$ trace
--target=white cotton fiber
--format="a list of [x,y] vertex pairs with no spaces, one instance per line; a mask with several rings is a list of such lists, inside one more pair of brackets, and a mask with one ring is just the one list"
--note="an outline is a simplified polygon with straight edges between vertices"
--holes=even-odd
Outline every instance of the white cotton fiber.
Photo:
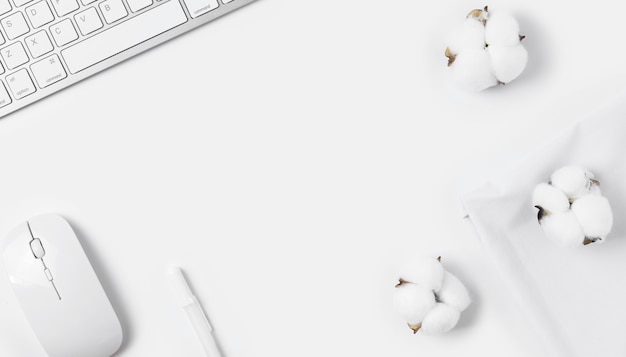
[[[445,332],[453,328],[459,320],[460,313],[467,308],[471,301],[468,291],[460,280],[452,274],[444,270],[439,259],[423,258],[413,260],[404,265],[399,283],[395,285],[393,300],[394,306],[413,332],[424,331],[428,333],[438,333]],[[428,288],[428,284],[438,284],[437,289]],[[418,283],[409,282],[410,280],[417,281]]]
[[599,238],[604,240],[610,232],[613,224],[613,216],[609,201],[605,197],[594,195],[588,195],[575,200],[571,207],[572,212],[578,221],[585,236],[589,238]]
[[412,325],[417,325],[422,322],[427,313],[435,306],[436,302],[432,290],[410,283],[405,283],[395,288],[393,299],[394,306],[400,315],[404,318],[406,322]]
[[429,289],[432,291],[440,289],[444,276],[444,268],[437,258],[425,257],[418,257],[409,261],[402,266],[400,271],[399,278],[405,281],[413,283]]
[[518,45],[520,41],[519,32],[520,32],[519,25],[516,19],[508,13],[498,10],[496,11],[491,11],[485,27],[485,42],[490,46],[500,46],[502,47]]
[[569,210],[565,212],[554,213],[549,214],[543,217],[540,224],[546,236],[560,246],[565,247],[572,247],[582,245],[585,235],[582,229],[572,211]]
[[437,296],[440,302],[443,302],[456,308],[461,311],[465,310],[472,301],[466,288],[458,278],[452,274],[446,271],[444,277],[442,286],[436,293]]
[[492,72],[499,81],[503,83],[508,83],[518,77],[524,70],[528,61],[528,54],[524,46],[518,43],[517,45],[511,47],[489,46],[487,50],[491,60],[491,64]]
[[[561,246],[576,246],[581,244],[586,245],[596,242],[603,242],[611,231],[613,224],[613,215],[611,207],[607,198],[603,197],[598,181],[594,179],[593,173],[580,166],[570,165],[558,169],[551,175],[549,184],[544,183],[537,185],[533,194],[533,204],[543,209],[543,216],[539,221],[546,236]],[[567,196],[568,208],[564,210],[565,205],[563,195]]]
[[486,8],[472,10],[463,22],[452,30],[448,39],[448,45],[444,53],[447,58],[452,80],[465,90],[477,92],[499,84],[506,84],[518,77],[524,70],[528,61],[528,53],[522,44],[517,21],[507,13],[499,11],[489,14]]
[[442,303],[437,303],[433,309],[427,314],[422,323],[421,331],[425,333],[433,334],[447,332],[457,325],[460,315],[460,311],[455,307]]
[[484,49],[485,45],[485,28],[481,22],[473,18],[468,18],[459,26],[452,31],[448,39],[448,49],[454,53],[459,53],[467,49]]
[[453,80],[462,87],[467,90],[477,92],[498,84],[496,77],[492,74],[490,57],[486,51],[481,49],[470,49],[457,54],[454,62],[450,67]]
[[578,166],[566,166],[555,171],[551,176],[550,182],[554,186],[560,189],[572,200],[573,200],[588,194],[590,192],[592,185],[591,179],[593,175],[583,168]]
[[561,190],[547,183],[541,183],[535,187],[533,194],[533,206],[540,206],[549,213],[556,213],[568,211],[570,207],[570,204],[568,198]]

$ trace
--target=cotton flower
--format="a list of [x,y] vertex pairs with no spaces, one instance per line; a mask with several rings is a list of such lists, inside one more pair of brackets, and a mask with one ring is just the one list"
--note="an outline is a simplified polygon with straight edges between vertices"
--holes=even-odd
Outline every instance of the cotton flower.
[[456,326],[462,311],[468,307],[471,301],[468,291],[458,278],[443,269],[439,258],[435,259],[430,258],[416,259],[406,264],[403,268],[395,288],[394,299],[394,306],[407,323],[410,329],[415,333],[421,330],[425,333],[439,333],[446,332]]
[[404,316],[407,322],[411,326],[419,325],[430,310],[435,306],[436,302],[435,298],[431,290],[416,284],[410,283],[404,283],[399,286],[396,289],[394,297],[394,305],[399,313]]
[[594,175],[586,169],[576,166],[566,166],[555,171],[550,177],[550,182],[537,185],[533,193],[533,204],[538,210],[537,218],[547,238],[561,246],[573,246],[586,245],[591,243],[605,241],[612,228],[613,222],[612,211],[608,199],[602,196],[598,181],[594,179]]
[[512,47],[517,46],[520,42],[520,29],[517,20],[509,14],[500,10],[489,12],[488,24],[485,25],[485,41],[489,46],[508,47]]
[[567,211],[570,207],[570,203],[567,196],[559,189],[547,183],[541,183],[535,187],[533,194],[533,205],[537,206],[541,206],[541,215],[548,213],[558,213]]
[[436,303],[435,307],[428,313],[421,324],[421,328],[422,332],[431,334],[447,332],[457,325],[460,316],[461,310],[444,303]]
[[453,30],[449,37],[448,47],[452,52],[457,53],[470,49],[476,49],[480,50],[484,49],[485,41],[485,27],[481,21],[476,21],[476,19],[471,17],[467,17],[462,24]]
[[443,281],[445,272],[443,267],[439,260],[426,257],[415,257],[415,258],[407,262],[401,267],[399,276],[398,277],[399,281],[404,281],[409,282],[423,286],[432,291],[440,289]]
[[448,39],[448,46],[445,52],[453,81],[463,88],[472,91],[480,91],[495,85],[508,83],[516,78],[523,72],[528,60],[528,54],[521,42],[525,37],[519,34],[519,25],[513,17],[505,12],[500,11],[490,12],[487,6],[483,9],[476,9],[471,11],[460,25],[452,30]]
[[494,75],[492,69],[489,55],[484,49],[471,49],[459,53],[456,57],[454,64],[450,68],[452,79],[466,90],[478,92],[498,84],[498,80]]
[[490,46],[487,48],[487,52],[491,60],[491,66],[492,72],[499,82],[506,84],[518,77],[522,73],[526,66],[528,59],[528,54],[525,48],[520,44],[510,47]]
[[471,304],[471,299],[467,290],[460,280],[452,274],[446,271],[440,289],[436,292],[437,300],[454,307],[461,311],[465,310]]
[[552,185],[564,192],[571,202],[574,200],[590,193],[593,186],[598,184],[598,180],[594,180],[594,175],[584,168],[576,166],[566,166],[556,171],[551,175],[550,182]]
[[585,235],[574,214],[568,210],[569,211],[548,214],[544,214],[540,221],[540,223],[545,235],[551,240],[561,247],[571,247],[578,246],[584,243]]
[[571,210],[580,225],[585,235],[591,241],[604,240],[611,230],[613,223],[612,211],[609,202],[605,197],[594,195],[587,195],[576,200],[572,203]]

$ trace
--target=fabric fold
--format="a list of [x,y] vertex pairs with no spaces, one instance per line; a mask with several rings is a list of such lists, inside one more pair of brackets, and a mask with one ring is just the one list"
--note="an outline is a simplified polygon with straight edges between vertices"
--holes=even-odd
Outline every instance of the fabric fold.
[[[547,356],[626,356],[626,212],[626,96],[621,96],[591,116],[574,124],[552,140],[513,160],[499,160],[487,174],[478,173],[468,179],[472,184],[466,187],[460,195],[461,204],[479,239],[511,292],[529,319],[530,326],[545,343]],[[547,181],[553,171],[563,166],[572,164],[583,166],[593,172],[600,181],[603,195],[609,199],[614,213],[614,227],[606,242],[571,249],[561,248],[545,238],[536,218],[536,210],[532,204],[532,193],[536,184]]]

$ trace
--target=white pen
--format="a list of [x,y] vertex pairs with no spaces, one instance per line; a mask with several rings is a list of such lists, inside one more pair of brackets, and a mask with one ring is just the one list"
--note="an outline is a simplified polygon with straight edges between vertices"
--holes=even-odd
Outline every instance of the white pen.
[[212,332],[213,330],[205,313],[196,297],[193,294],[182,272],[179,268],[175,267],[170,269],[169,274],[169,279],[176,299],[178,304],[185,312],[190,322],[208,357],[222,357]]

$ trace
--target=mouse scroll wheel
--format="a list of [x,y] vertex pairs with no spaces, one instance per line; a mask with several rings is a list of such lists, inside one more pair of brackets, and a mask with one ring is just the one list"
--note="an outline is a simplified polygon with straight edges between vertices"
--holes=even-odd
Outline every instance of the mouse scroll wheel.
[[40,239],[36,238],[30,242],[30,246],[33,254],[37,259],[42,259],[45,255],[45,251],[41,242]]

